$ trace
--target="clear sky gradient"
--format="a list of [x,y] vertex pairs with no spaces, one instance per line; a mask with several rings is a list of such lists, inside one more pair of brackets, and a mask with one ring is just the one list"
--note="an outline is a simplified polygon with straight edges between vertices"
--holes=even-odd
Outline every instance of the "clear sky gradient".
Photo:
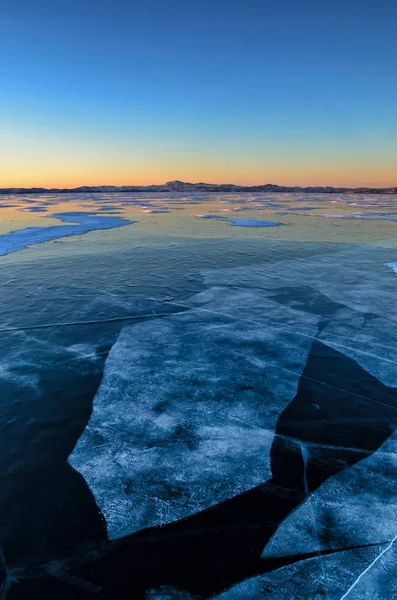
[[393,0],[183,0],[1,0],[0,13],[0,186],[36,186],[119,185],[160,183],[175,179],[243,184],[275,183],[304,185],[397,186],[397,2]]

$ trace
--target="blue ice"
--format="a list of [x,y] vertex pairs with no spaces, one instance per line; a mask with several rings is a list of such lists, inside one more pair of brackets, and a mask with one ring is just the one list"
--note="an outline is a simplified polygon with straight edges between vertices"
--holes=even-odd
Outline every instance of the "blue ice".
[[234,226],[249,227],[269,227],[281,225],[283,224],[280,222],[267,221],[255,220],[233,219],[229,219],[229,220]]

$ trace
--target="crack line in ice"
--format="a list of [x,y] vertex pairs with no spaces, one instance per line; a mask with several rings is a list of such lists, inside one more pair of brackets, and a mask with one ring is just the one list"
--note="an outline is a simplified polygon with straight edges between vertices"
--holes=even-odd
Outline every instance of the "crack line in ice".
[[313,506],[312,495],[309,488],[307,476],[307,469],[309,456],[309,452],[307,447],[305,443],[300,442],[299,444],[302,456],[303,464],[304,468],[303,470],[304,488],[307,498],[310,509],[312,524],[314,532],[314,536],[317,543],[318,549],[318,556],[320,563],[321,572],[322,578],[322,585],[324,593],[326,598],[328,598],[327,588],[325,587],[326,575],[322,558],[320,538],[318,531],[316,517]]
[[[166,304],[182,307],[191,310],[195,310],[201,312],[206,312],[231,319],[244,322],[255,324],[263,327],[264,323],[249,319],[235,316],[213,310],[190,306],[179,303],[171,302],[171,301]],[[395,366],[395,361],[382,357],[378,355],[353,348],[341,344],[337,344],[334,342],[329,342],[336,346],[350,350],[379,359],[379,360],[391,363]],[[283,327],[279,327],[267,323],[266,327],[291,334],[292,335],[299,335],[311,339],[317,339],[317,337],[297,331],[298,330],[292,331]],[[147,298],[154,301],[157,299],[151,298]]]
[[170,313],[149,313],[151,314],[146,314],[112,318],[100,320],[81,321],[71,322],[63,322],[28,326],[24,327],[20,327],[0,328],[0,333],[6,332],[17,331],[23,331],[49,328],[56,327],[78,326],[81,325],[91,325],[103,323],[107,323],[125,321],[145,318],[154,318],[166,316],[170,316]]
[[[373,451],[355,447],[325,444],[305,441],[304,445],[305,445],[306,458],[303,457],[302,440],[293,436],[289,436],[273,432],[273,430],[264,428],[244,420],[222,412],[217,411],[217,415],[220,415],[230,420],[236,421],[251,428],[269,432],[270,433],[274,433],[274,437],[287,441],[297,443],[301,446],[302,456],[306,461],[308,453],[307,448],[323,448],[335,450],[346,450],[363,454],[373,455]],[[382,452],[383,455],[395,456],[395,453],[390,453]]]
[[[305,441],[305,447],[307,456],[308,454],[307,448],[324,448],[334,450],[347,450],[352,452],[356,452],[361,454],[365,454],[372,455],[373,451],[355,447],[335,445],[312,442]],[[302,441],[301,439],[276,433],[275,432],[275,437],[302,445]],[[383,453],[381,454],[395,456],[395,453]]]
[[[325,331],[324,334],[328,337],[333,337],[339,339],[346,337],[351,338],[351,336],[355,334],[363,328],[361,325],[357,330],[346,336],[342,336],[329,332]],[[221,284],[225,287],[229,289],[239,291],[241,290],[246,291],[247,288],[233,284]],[[371,345],[376,346],[383,348],[392,350],[396,350],[395,346],[391,346],[377,342],[371,340]],[[347,305],[344,305],[345,308],[353,310],[357,312],[357,317],[361,317],[365,319],[365,324],[367,323],[366,314],[365,312],[361,312]],[[263,288],[255,287],[250,287],[250,290],[261,292],[264,292]],[[160,299],[148,298],[144,299],[160,302],[165,302]],[[397,320],[392,315],[388,315],[388,320]],[[272,301],[272,296],[266,296],[265,298]],[[253,308],[261,308],[261,305],[254,305]],[[360,340],[353,340],[359,343],[363,342]],[[237,304],[232,306],[236,308]],[[168,300],[167,303],[172,304]],[[301,310],[298,308],[293,310]],[[355,350],[354,347],[350,349]],[[244,306],[241,308],[245,308]]]
[[341,598],[340,600],[344,600],[357,585],[362,578],[378,561],[393,545],[397,538],[397,533],[391,541],[390,541],[388,545],[370,564],[357,578],[350,587]]
[[[277,364],[272,364],[273,368],[278,368],[292,374],[297,375],[310,381],[312,381],[351,395],[373,402],[377,403],[383,406],[386,406],[390,408],[397,409],[397,407],[381,401],[350,391],[344,389],[311,377],[307,376],[302,373],[287,368]],[[229,349],[229,351],[237,355],[242,357],[251,362],[253,358],[244,354],[244,353]],[[268,365],[269,363],[261,359],[254,359],[263,365]],[[220,346],[214,343],[207,340],[207,343],[217,348],[221,348]],[[193,334],[199,334],[196,332],[190,332]],[[317,339],[314,336],[313,339]]]
[[[349,350],[375,358],[379,360],[391,363],[394,365],[397,364],[395,360],[388,359],[375,354],[356,349],[357,348],[351,348],[350,346],[342,345],[344,344],[339,344],[335,342],[329,341],[329,343],[336,347],[343,348]],[[320,340],[321,342],[321,338],[319,338]]]
[[[350,552],[354,550],[372,548],[376,546],[382,546],[390,543],[389,540],[387,541],[370,543],[344,547],[340,548],[326,549],[322,551],[322,556],[326,557],[340,553],[345,552]],[[261,557],[261,560],[267,561],[269,558],[290,559],[288,558],[299,557],[303,555],[300,553],[293,553],[291,554],[273,555],[270,557]],[[303,563],[309,560],[314,560],[318,559],[318,552],[312,552],[306,554],[304,558],[300,559],[296,562]],[[284,566],[281,566],[280,569],[284,569]]]
[[5,574],[5,577],[2,582],[0,586],[0,600],[6,600],[9,591],[13,583],[18,583],[17,579],[7,567],[2,546],[0,548],[0,563]]
[[[137,315],[100,320],[72,322],[36,325],[24,327],[20,327],[0,328],[0,333],[14,331],[21,331],[69,326],[90,325],[101,323],[121,322],[123,321],[172,316],[172,313],[152,313],[143,315]],[[352,395],[395,409],[397,409],[397,407],[363,395],[354,393],[332,385],[304,375],[296,371],[274,364],[273,367],[282,369],[292,374],[298,375],[307,379]],[[233,316],[223,313],[197,307],[192,307],[184,304],[167,301],[167,304],[191,310],[206,312],[230,319],[250,323],[261,326],[265,324],[252,320]],[[266,327],[280,331],[284,331],[293,335],[300,335],[309,339],[314,340],[318,337],[296,331],[294,332],[284,328],[268,324],[267,322]],[[349,349],[355,351],[395,364],[395,362],[385,358],[348,347],[339,344],[338,347]],[[229,351],[250,361],[253,359],[247,356],[243,353],[232,350]],[[218,325],[211,328],[227,327],[228,323]],[[181,335],[197,335],[197,332],[187,332]],[[163,300],[152,298],[145,299],[158,302],[163,302]],[[207,342],[215,347],[220,348],[216,343]],[[268,364],[261,359],[260,364]],[[330,342],[336,345],[336,343]]]
[[[272,434],[276,438],[295,443],[301,445],[303,441],[299,438],[276,433],[272,429],[260,427],[260,426],[250,423],[239,418],[229,415],[218,410],[216,414],[224,417],[228,420],[236,421],[253,429],[255,429]],[[342,450],[370,456],[373,452],[365,449],[348,446],[344,446],[318,443],[305,441],[306,447],[315,448],[335,450]],[[128,438],[124,438],[116,426],[103,423],[100,427],[112,431],[116,434],[119,441],[134,446],[135,442]],[[396,453],[388,452],[381,452],[380,450],[376,451],[383,456],[396,457]],[[108,442],[104,442],[89,446],[91,448],[102,447]],[[147,453],[152,451],[156,448],[148,448],[139,451],[140,454]],[[86,430],[101,431],[96,427],[87,425]],[[387,542],[379,542],[382,543],[389,543]]]
[[[377,342],[371,340],[370,344],[384,349],[396,351],[396,346],[391,346]],[[326,337],[333,337],[339,339],[343,338],[345,336],[340,336],[336,334],[330,333],[325,330],[321,337],[320,336],[320,341],[325,341]],[[350,340],[358,331],[361,331],[362,327],[359,328],[347,336]],[[354,342],[362,344],[364,341],[357,339],[353,339]],[[352,350],[359,351],[354,348],[348,347]],[[330,341],[331,344],[335,342]]]
[[[228,351],[241,357],[250,362],[258,363],[262,366],[270,365],[274,368],[283,370],[289,373],[314,382],[359,398],[360,398],[397,410],[397,406],[372,398],[348,390],[305,375],[299,371],[292,370],[275,363],[267,362],[262,359],[251,357],[241,352],[229,348]],[[219,349],[223,348],[217,344],[206,340],[206,343]],[[193,331],[191,332],[187,332],[183,335],[201,335],[201,332]],[[305,336],[313,340],[318,339],[316,336]],[[222,326],[226,326],[229,324],[225,324]]]

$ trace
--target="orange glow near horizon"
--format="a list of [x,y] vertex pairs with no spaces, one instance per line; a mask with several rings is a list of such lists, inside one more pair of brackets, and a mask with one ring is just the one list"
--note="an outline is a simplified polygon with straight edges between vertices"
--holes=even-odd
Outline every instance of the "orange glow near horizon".
[[262,185],[270,183],[282,186],[302,186],[364,187],[385,188],[397,186],[397,174],[396,169],[379,166],[347,167],[322,167],[314,168],[299,166],[276,167],[272,165],[268,168],[257,169],[246,167],[230,169],[203,168],[199,171],[195,169],[179,168],[155,170],[151,168],[122,169],[112,168],[88,168],[75,169],[69,173],[64,168],[44,169],[34,168],[30,170],[26,167],[16,173],[1,171],[0,176],[0,188],[28,188],[32,187],[55,188],[73,188],[81,186],[136,186],[159,185],[176,180],[193,183],[230,184],[249,186]]
[[189,144],[181,140],[159,139],[155,141],[143,138],[122,140],[100,135],[81,138],[76,134],[58,140],[55,133],[35,129],[30,131],[19,130],[4,136],[0,148],[0,188],[15,187],[72,188],[80,186],[121,185],[156,185],[175,180],[218,184],[227,183],[239,185],[263,185],[268,183],[289,186],[380,187],[397,187],[397,159],[390,145],[363,143],[359,150],[347,145],[312,143],[300,141],[235,140],[228,145],[225,140],[190,140]]
[[254,2],[256,10],[249,10],[243,2],[186,2],[88,2],[46,3],[46,10],[38,10],[35,2],[25,0],[5,3],[0,44],[3,60],[0,102],[0,187],[74,188],[79,186],[163,184],[172,180],[253,186],[270,183],[287,186],[397,187],[397,156],[395,3],[364,3],[358,12],[355,3],[340,3]]

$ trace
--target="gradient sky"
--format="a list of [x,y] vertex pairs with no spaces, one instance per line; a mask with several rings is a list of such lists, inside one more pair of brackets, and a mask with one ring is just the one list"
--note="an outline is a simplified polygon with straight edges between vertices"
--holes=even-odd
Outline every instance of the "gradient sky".
[[118,185],[160,183],[175,179],[246,184],[272,183],[306,185],[397,186],[397,2],[393,0],[220,0],[106,0],[1,0],[0,11],[0,186],[67,186],[113,184]]

